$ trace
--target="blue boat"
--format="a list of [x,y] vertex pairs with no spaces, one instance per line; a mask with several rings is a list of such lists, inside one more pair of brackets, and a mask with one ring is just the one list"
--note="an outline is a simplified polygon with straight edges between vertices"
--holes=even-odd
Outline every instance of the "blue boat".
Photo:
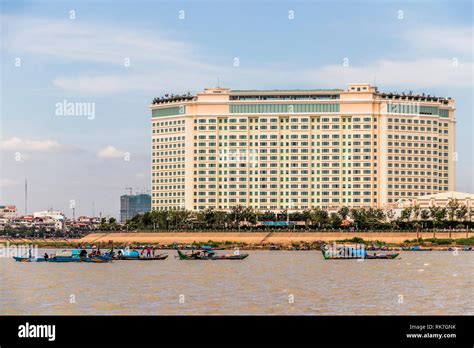
[[114,252],[110,252],[109,255],[112,255],[113,258],[119,260],[131,260],[142,261],[163,260],[165,259],[169,256],[166,254],[160,254],[150,257],[141,257],[140,252],[136,250],[124,249],[119,249],[116,256]]
[[433,249],[431,248],[423,248],[420,246],[415,246],[413,247],[402,247],[402,250],[405,251],[430,251]]
[[398,253],[382,254],[378,254],[374,253],[373,255],[368,254],[364,247],[340,246],[332,245],[323,245],[321,248],[322,253],[325,260],[332,260],[337,259],[341,260],[350,259],[395,259],[399,255]]
[[112,257],[105,255],[87,255],[87,252],[84,250],[75,249],[71,251],[65,250],[57,254],[54,254],[47,258],[19,257],[14,257],[15,261],[20,262],[72,262],[81,263],[85,262],[90,263],[104,263],[112,261]]
[[249,254],[241,254],[238,252],[229,255],[217,255],[213,249],[206,248],[202,248],[199,250],[194,250],[190,253],[185,253],[176,248],[180,260],[242,260],[248,257]]
[[20,262],[45,262],[45,260],[44,258],[26,257],[18,257],[14,256],[15,261]]
[[84,262],[99,263],[103,263],[112,261],[112,257],[105,255],[88,255],[85,249],[75,249],[71,251],[64,251],[60,254],[52,255],[49,259],[48,257],[48,262]]

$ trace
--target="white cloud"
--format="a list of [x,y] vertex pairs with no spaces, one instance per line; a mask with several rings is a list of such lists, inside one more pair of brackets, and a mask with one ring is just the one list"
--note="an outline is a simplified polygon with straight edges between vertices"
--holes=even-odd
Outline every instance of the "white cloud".
[[96,155],[99,158],[116,158],[125,157],[123,156],[127,153],[125,151],[121,150],[118,149],[111,145],[109,145],[104,148],[98,151]]
[[232,88],[264,88],[270,86],[298,86],[341,87],[350,82],[361,81],[372,82],[376,77],[377,83],[386,87],[416,88],[439,87],[470,87],[472,83],[473,66],[472,59],[472,27],[421,28],[400,33],[397,37],[403,47],[407,47],[398,59],[379,59],[360,66],[325,65],[315,69],[302,66],[288,68],[284,62],[277,65],[270,62],[264,66],[245,65],[235,68],[215,57],[201,56],[197,47],[185,41],[165,38],[159,33],[121,27],[99,26],[69,21],[55,21],[21,17],[4,16],[8,27],[13,31],[6,36],[6,47],[17,52],[25,51],[37,55],[77,61],[87,61],[112,65],[123,65],[124,58],[130,58],[130,70],[118,73],[79,73],[74,76],[62,75],[53,79],[54,86],[64,91],[85,94],[109,94],[134,91],[145,91],[154,96],[164,92],[177,93],[200,90],[205,86],[214,86],[217,75]]
[[473,84],[471,79],[474,69],[474,64],[471,62],[456,62],[450,59],[422,59],[413,61],[380,60],[365,66],[354,66],[344,67],[342,65],[332,65],[306,72],[307,76],[310,80],[317,81],[322,84],[329,87],[345,85],[351,82],[371,82],[376,78],[377,84],[389,86],[405,88],[448,87],[469,87]]
[[53,80],[53,84],[60,89],[70,92],[81,94],[109,94],[133,91],[144,91],[149,92],[153,95],[161,93],[184,93],[191,90],[202,89],[203,85],[207,86],[213,83],[213,79],[209,77],[217,74],[204,71],[192,72],[183,70],[175,69],[164,72],[152,72],[140,74],[126,75],[86,75],[74,77],[69,77],[63,76]]
[[[419,59],[417,60],[378,60],[367,65],[343,67],[342,65],[329,65],[314,69],[302,69],[297,73],[280,68],[269,68],[256,69],[252,68],[222,69],[220,76],[227,81],[233,81],[230,85],[222,85],[231,88],[264,88],[271,85],[276,86],[286,85],[331,88],[340,88],[355,82],[373,82],[375,78],[378,85],[400,88],[455,87],[469,87],[473,84],[471,78],[474,67],[472,62],[456,61],[449,59]],[[190,90],[195,91],[213,85],[214,82],[207,73],[197,74],[192,78],[182,76],[184,72],[169,72],[164,74],[156,73],[130,75],[126,76],[88,76],[68,78],[64,77],[54,81],[56,86],[68,91],[78,93],[113,93],[137,90],[150,92],[153,96],[163,92],[181,93]],[[275,69],[279,71],[276,75]]]
[[13,137],[6,140],[0,141],[0,150],[11,151],[17,151],[40,152],[60,152],[71,151],[76,149],[74,146],[61,144],[58,141],[49,139],[39,140],[28,139],[24,139],[17,137]]
[[421,51],[429,51],[430,54],[434,52],[441,55],[446,56],[446,55],[454,57],[458,55],[464,56],[465,55],[472,57],[473,37],[473,31],[474,27],[470,26],[464,27],[442,27],[422,28],[412,31],[407,31],[403,33],[402,39],[409,44]]
[[126,58],[130,59],[130,68],[145,61],[155,64],[173,64],[185,65],[194,69],[210,67],[204,60],[199,59],[194,46],[187,42],[166,38],[155,32],[140,30],[129,30],[121,26],[106,27],[94,25],[90,23],[84,24],[69,20],[62,20],[41,19],[24,16],[3,15],[1,18],[10,32],[4,37],[5,47],[18,53],[31,53],[36,56],[40,55],[73,61],[97,62],[112,65],[119,65],[123,66]]

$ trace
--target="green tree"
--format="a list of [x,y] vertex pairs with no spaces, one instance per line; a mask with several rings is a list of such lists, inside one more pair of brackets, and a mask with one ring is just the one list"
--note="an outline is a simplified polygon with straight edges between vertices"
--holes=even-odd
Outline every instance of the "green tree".
[[413,219],[416,220],[418,220],[419,217],[421,212],[421,209],[419,205],[414,205],[412,208],[413,215]]
[[442,223],[446,217],[447,211],[447,209],[443,207],[438,207],[434,206],[429,208],[430,212],[430,217],[431,217],[433,221],[433,224],[435,227]]
[[456,199],[450,199],[447,205],[446,206],[448,216],[450,221],[453,221],[456,214],[456,211],[460,208],[460,204],[458,200]]
[[430,216],[430,211],[428,210],[425,209],[421,210],[420,216],[422,220],[428,220]]
[[337,229],[341,228],[341,225],[343,220],[339,214],[337,213],[331,213],[330,216],[330,223],[332,227],[332,228]]
[[101,218],[100,224],[99,229],[100,227],[100,230],[104,231],[109,230],[109,225],[106,218]]
[[457,209],[456,214],[456,219],[461,220],[459,221],[464,221],[469,210],[467,206],[463,204]]
[[108,222],[109,228],[109,230],[114,231],[115,231],[119,230],[119,224],[118,226],[117,221],[114,217],[110,217],[112,218],[109,218]]
[[339,217],[343,220],[346,220],[349,215],[350,211],[349,207],[345,206],[344,206],[340,208],[337,213]]
[[366,221],[365,210],[363,209],[357,208],[353,208],[351,209],[350,210],[350,216],[354,222],[356,229],[362,229],[365,227]]
[[316,207],[311,212],[310,216],[312,225],[317,225],[319,229],[320,228],[324,226],[328,223],[328,215],[327,211],[320,209],[322,208]]
[[401,212],[401,216],[400,217],[402,221],[404,221],[409,222],[411,217],[412,212],[412,208],[410,207],[406,207],[408,208],[404,208]]

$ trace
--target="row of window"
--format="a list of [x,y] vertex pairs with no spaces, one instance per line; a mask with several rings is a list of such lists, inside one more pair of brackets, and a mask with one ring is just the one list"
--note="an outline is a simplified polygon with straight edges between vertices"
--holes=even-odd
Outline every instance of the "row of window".
[[183,119],[181,120],[166,121],[156,122],[152,122],[152,127],[166,127],[179,125],[183,125],[185,124],[185,120]]

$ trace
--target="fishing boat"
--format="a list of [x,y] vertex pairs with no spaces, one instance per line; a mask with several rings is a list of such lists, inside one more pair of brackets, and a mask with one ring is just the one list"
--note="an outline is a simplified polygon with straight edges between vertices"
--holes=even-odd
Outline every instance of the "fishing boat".
[[90,254],[88,255],[85,249],[76,249],[72,250],[64,250],[52,255],[48,257],[47,262],[56,262],[60,263],[67,262],[76,262],[81,263],[85,262],[90,263],[104,263],[112,261],[111,257],[107,255],[98,255]]
[[100,263],[104,263],[112,261],[111,257],[107,255],[97,255],[91,254],[87,255],[87,253],[83,248],[82,250],[78,249],[75,249],[71,251],[65,250],[59,253],[57,253],[48,258],[47,262],[77,262]]
[[336,246],[322,245],[321,249],[324,259],[328,260],[329,259],[395,259],[399,255],[398,253],[382,254],[377,254],[369,255],[366,249],[362,246],[352,247],[354,246]]
[[413,247],[402,247],[402,250],[405,251],[430,251],[433,249],[431,248],[423,248],[420,246],[415,246]]
[[366,255],[365,259],[396,259],[394,258],[398,257],[399,253],[392,253],[388,254],[376,254],[372,255],[368,254]]
[[18,262],[44,262],[47,261],[43,258],[31,257],[21,257],[13,256],[14,260]]
[[84,256],[74,255],[53,255],[47,259],[43,258],[16,257],[12,257],[18,262],[77,262],[82,263],[80,262],[95,263],[104,263],[112,261],[112,258],[105,256],[98,255],[96,256]]
[[129,260],[144,261],[163,260],[167,258],[169,256],[166,254],[160,254],[150,257],[141,257],[140,253],[138,251],[134,250],[125,249],[121,249],[117,252],[116,256],[114,252],[111,252],[112,257],[116,260]]
[[185,253],[178,249],[176,249],[178,253],[179,260],[242,260],[248,257],[249,254],[242,254],[236,249],[233,254],[221,255],[217,255],[213,249],[209,247],[202,247],[197,250],[192,250],[191,252]]

